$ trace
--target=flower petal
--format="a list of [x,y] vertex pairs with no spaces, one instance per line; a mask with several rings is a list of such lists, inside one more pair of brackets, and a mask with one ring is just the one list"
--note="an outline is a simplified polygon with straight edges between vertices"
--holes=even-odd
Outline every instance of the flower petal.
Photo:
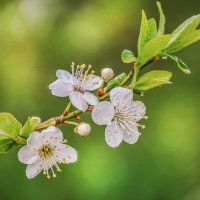
[[134,118],[134,122],[138,122],[140,120],[145,117],[146,112],[146,108],[143,102],[139,101],[135,101],[131,104],[131,108],[130,111],[131,111],[129,115],[134,117],[133,120]]
[[125,105],[127,106],[128,105],[132,103],[133,99],[133,94],[132,90],[120,87],[118,87],[113,89],[112,89],[110,93],[110,99],[114,106],[119,107],[119,109]]
[[66,164],[76,162],[78,157],[77,152],[75,149],[70,146],[63,144],[61,144],[57,146],[54,153],[56,160],[56,162],[60,162]]
[[130,124],[123,122],[125,123],[120,123],[120,124],[124,131],[123,138],[124,141],[130,144],[133,144],[137,142],[140,134],[139,133],[137,126],[135,123]]
[[105,101],[103,102],[101,102],[94,106],[92,113],[92,118],[95,123],[99,125],[106,125],[111,122],[113,118],[115,113],[114,108],[112,104],[112,103]]
[[119,146],[123,139],[123,133],[124,133],[123,129],[119,126],[120,125],[114,122],[112,122],[106,127],[105,134],[105,138],[106,142],[109,146],[114,148],[118,146]]
[[62,79],[57,79],[57,80],[53,82],[53,83],[49,85],[49,89],[50,89],[52,94],[55,96],[61,97],[65,97],[69,96],[72,91],[73,91],[73,87],[72,84],[67,83],[66,80]]
[[39,157],[37,153],[34,154],[29,148],[28,149],[26,144],[25,146],[24,146],[20,149],[18,153],[18,157],[19,161],[25,164],[32,164],[37,161]]
[[27,146],[33,153],[37,151],[42,145],[43,143],[42,138],[42,134],[38,132],[33,132],[33,134],[32,132],[27,140]]
[[38,161],[39,162],[37,162],[34,164],[28,165],[26,169],[26,176],[30,179],[34,178],[36,176],[42,171],[43,167],[43,163]]
[[99,102],[97,97],[93,94],[89,92],[85,91],[84,94],[84,98],[87,102],[89,105],[95,105]]
[[87,110],[88,106],[88,105],[85,99],[84,98],[82,93],[78,92],[72,92],[69,97],[71,102],[73,105],[75,107],[80,110],[84,112]]
[[93,75],[90,75],[90,78],[85,81],[84,82],[83,86],[82,87],[84,90],[93,91],[101,87],[103,80],[101,77]]
[[42,136],[43,143],[48,143],[46,144],[51,143],[49,144],[61,143],[63,140],[63,134],[60,129],[54,126],[51,126],[41,132]]
[[72,74],[65,70],[57,70],[56,74],[57,78],[62,79],[64,79],[66,83],[68,83],[72,85],[73,85],[74,81],[74,76]]

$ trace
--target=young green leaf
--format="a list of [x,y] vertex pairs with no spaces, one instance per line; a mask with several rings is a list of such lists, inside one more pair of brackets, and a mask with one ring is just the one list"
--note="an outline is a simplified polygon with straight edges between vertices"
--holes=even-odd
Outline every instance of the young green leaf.
[[199,40],[199,31],[196,32],[196,27],[197,29],[200,23],[200,14],[198,15],[196,15],[188,19],[184,22],[177,28],[173,31],[172,36],[173,36],[171,40],[169,42],[166,49],[163,52],[170,53],[176,52],[184,48],[189,45],[190,45]]
[[6,153],[12,149],[15,145],[16,144],[14,140],[9,135],[5,135],[0,133],[0,154],[2,153]]
[[121,74],[117,76],[113,79],[108,82],[104,92],[110,91],[112,89],[120,85],[122,81],[126,78],[126,74],[125,73],[121,73]]
[[159,25],[158,32],[158,36],[161,35],[163,35],[165,31],[165,16],[162,9],[161,4],[160,2],[157,2],[157,5],[160,16]]
[[27,138],[35,129],[37,124],[41,122],[41,119],[37,117],[28,117],[28,118],[26,122],[20,132],[20,136]]
[[147,19],[146,15],[144,11],[142,11],[142,18],[141,23],[140,32],[138,40],[138,45],[137,50],[138,48],[138,55],[140,55],[140,53],[143,48],[148,41],[149,43],[149,41],[157,36],[157,27],[155,19],[151,18],[153,19],[147,20]]
[[158,87],[165,84],[171,84],[170,80],[172,76],[172,73],[168,71],[159,70],[155,70],[147,73],[140,77],[136,83],[133,89],[137,91],[144,92],[151,89]]
[[134,54],[132,54],[134,53],[129,50],[124,50],[122,53],[121,58],[124,63],[131,63],[136,61],[136,58]]
[[138,59],[139,63],[142,65],[144,64],[151,59],[156,56],[159,55],[166,46],[171,38],[172,38],[172,36],[168,34],[169,35],[162,35],[155,38],[150,41],[146,44],[142,50],[140,55]]
[[19,122],[14,116],[9,113],[0,113],[0,130],[7,134],[8,135],[12,138],[15,139],[19,134],[22,127],[22,126]]
[[181,59],[176,56],[168,54],[164,54],[176,62],[178,67],[185,73],[188,74],[192,73],[191,72],[189,68]]

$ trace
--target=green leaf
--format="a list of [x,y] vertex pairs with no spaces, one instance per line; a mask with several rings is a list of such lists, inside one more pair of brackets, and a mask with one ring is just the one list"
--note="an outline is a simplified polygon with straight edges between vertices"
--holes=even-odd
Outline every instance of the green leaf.
[[35,129],[37,124],[41,122],[41,119],[37,117],[28,117],[28,118],[26,122],[20,132],[20,136],[27,138]]
[[22,126],[19,122],[14,116],[9,113],[0,113],[0,130],[1,130],[12,138],[15,139],[19,134],[22,127]]
[[190,45],[199,40],[199,30],[195,30],[197,29],[200,23],[200,14],[198,15],[196,15],[188,19],[184,22],[176,29],[173,31],[172,36],[173,36],[171,40],[169,42],[166,49],[163,52],[170,53],[176,52],[184,48],[189,45]]
[[185,73],[188,74],[192,73],[191,72],[188,66],[180,59],[176,56],[168,54],[164,54],[176,62],[178,67]]
[[125,78],[126,78],[126,74],[124,73],[121,74],[117,76],[113,79],[108,82],[104,92],[110,91],[112,89],[120,85]]
[[136,58],[134,54],[132,54],[134,53],[129,50],[124,50],[122,53],[121,58],[124,63],[131,63],[136,61]]
[[158,70],[153,70],[155,71],[151,71],[145,74],[139,78],[134,87],[134,90],[144,92],[151,89],[158,87],[165,84],[171,84],[170,80],[172,76],[172,73],[168,71]]
[[6,153],[12,149],[15,145],[16,144],[14,140],[10,136],[5,134],[5,135],[0,133],[0,154],[2,153]]
[[171,38],[171,35],[167,34],[168,35],[162,35],[155,38],[150,41],[146,44],[142,50],[140,55],[138,59],[139,63],[142,65],[144,64],[151,59],[156,56],[161,54],[162,50],[165,49],[166,46]]
[[159,11],[160,16],[159,25],[158,32],[158,36],[161,35],[163,35],[165,31],[165,16],[162,9],[161,4],[160,2],[157,2],[157,6]]
[[140,32],[138,40],[138,45],[137,50],[138,48],[138,55],[140,55],[140,53],[143,48],[148,41],[149,43],[149,41],[157,36],[157,27],[155,19],[151,18],[153,19],[147,20],[147,19],[146,15],[144,11],[142,11],[142,18],[141,23]]

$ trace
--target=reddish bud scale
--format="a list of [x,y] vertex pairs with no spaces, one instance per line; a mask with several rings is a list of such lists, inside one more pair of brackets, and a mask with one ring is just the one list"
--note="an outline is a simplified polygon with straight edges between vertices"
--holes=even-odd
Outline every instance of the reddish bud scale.
[[100,88],[99,90],[98,88],[98,96],[103,96],[104,94],[104,89]]
[[95,106],[90,106],[92,105],[88,106],[88,110],[87,108],[88,111],[92,111],[94,107]]
[[80,120],[81,119],[80,116],[77,115],[75,118],[77,119],[75,120]]
[[68,121],[66,119],[63,123],[67,125],[68,123]]

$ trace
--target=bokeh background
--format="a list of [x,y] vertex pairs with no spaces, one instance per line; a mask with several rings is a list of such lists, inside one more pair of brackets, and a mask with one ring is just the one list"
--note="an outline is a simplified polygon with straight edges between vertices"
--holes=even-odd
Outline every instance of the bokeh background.
[[[16,154],[18,149],[0,157],[0,200],[33,200],[37,199],[50,200],[56,199],[63,200],[107,199],[120,200],[200,200],[200,194],[200,112],[199,106],[200,98],[199,92],[200,78],[200,44],[195,44],[177,54],[190,66],[192,72],[190,76],[183,74],[172,61],[161,61],[148,67],[146,71],[150,69],[165,69],[173,72],[173,85],[164,87],[148,93],[142,98],[147,107],[149,119],[143,122],[147,126],[137,144],[133,145],[123,143],[118,149],[111,149],[106,145],[104,137],[104,127],[93,126],[93,133],[87,138],[82,138],[72,133],[72,128],[61,126],[70,144],[79,151],[79,162],[62,167],[63,172],[55,179],[48,180],[41,175],[33,180],[28,180],[25,176],[25,165],[19,163]],[[123,49],[129,49],[136,52],[136,48],[141,15],[141,9],[145,9],[148,17],[158,17],[155,1],[150,0],[5,0],[0,0],[0,112],[12,112],[23,124],[28,116],[39,116],[44,120],[61,113],[68,99],[51,96],[48,86],[55,78],[55,71],[60,68],[70,69],[70,62],[92,64],[98,73],[102,67],[109,66],[114,68],[116,74],[124,71],[128,72],[131,66],[123,64],[120,59],[120,55]],[[180,0],[162,0],[162,4],[167,18],[167,32],[169,33],[186,19],[200,11],[200,5],[199,0],[184,1]],[[90,120],[89,112],[81,119],[86,121]],[[135,96],[136,100],[142,97]]]

